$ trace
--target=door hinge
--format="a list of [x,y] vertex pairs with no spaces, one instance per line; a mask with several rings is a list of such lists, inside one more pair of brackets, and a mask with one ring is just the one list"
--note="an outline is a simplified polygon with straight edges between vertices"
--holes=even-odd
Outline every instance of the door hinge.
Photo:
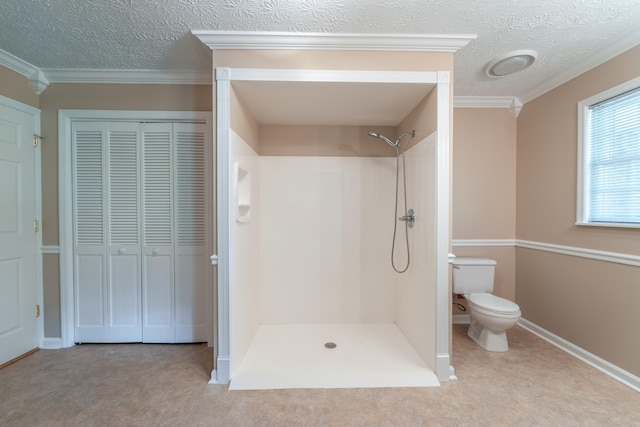
[[33,229],[34,227],[34,232],[39,232],[39,222],[38,220],[34,220]]
[[35,134],[33,136],[33,145],[34,147],[38,147],[39,145],[39,141],[43,138],[39,135]]
[[40,317],[40,305],[38,304],[36,304],[35,309],[35,317],[38,318]]

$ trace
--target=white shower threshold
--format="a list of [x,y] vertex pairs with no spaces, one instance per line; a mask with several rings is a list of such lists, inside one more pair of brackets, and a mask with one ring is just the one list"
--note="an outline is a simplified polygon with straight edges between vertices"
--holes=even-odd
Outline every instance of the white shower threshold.
[[[362,388],[385,387],[427,387],[440,385],[436,375],[424,362],[396,325],[392,323],[346,323],[342,324],[264,324],[259,326],[253,340],[240,364],[233,374],[229,387],[230,390],[283,389],[288,388]],[[326,348],[325,343],[334,343],[336,348]]]

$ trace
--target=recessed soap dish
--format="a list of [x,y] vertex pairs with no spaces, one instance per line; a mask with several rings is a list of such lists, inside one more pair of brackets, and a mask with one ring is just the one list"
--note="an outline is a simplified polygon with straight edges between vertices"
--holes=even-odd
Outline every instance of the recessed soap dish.
[[235,163],[234,168],[234,173],[236,186],[236,221],[242,223],[248,222],[250,220],[251,206],[251,197],[250,174],[247,168],[245,168],[241,163]]

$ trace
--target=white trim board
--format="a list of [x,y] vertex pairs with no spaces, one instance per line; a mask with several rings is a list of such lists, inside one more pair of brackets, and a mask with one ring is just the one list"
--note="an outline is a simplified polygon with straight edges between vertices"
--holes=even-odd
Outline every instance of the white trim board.
[[470,315],[468,314],[454,314],[456,315],[452,315],[452,324],[470,324]]
[[640,256],[636,255],[583,248],[544,243],[521,240],[516,240],[516,247],[537,250],[578,257],[633,266],[640,266]]
[[46,338],[46,337],[41,339],[39,348],[41,349],[50,350],[54,350],[63,348],[62,345],[62,339],[60,338]]
[[522,248],[537,250],[578,257],[633,266],[640,266],[640,255],[629,254],[568,246],[539,242],[515,239],[516,240],[506,239],[455,239],[451,242],[453,247],[508,247],[512,246]]
[[507,247],[516,246],[516,239],[455,239],[451,242],[453,247],[491,247],[502,246]]
[[235,81],[286,82],[315,82],[330,83],[334,82],[345,83],[371,83],[436,84],[441,82],[437,72],[431,71],[418,72],[412,71],[379,71],[357,70],[318,70],[296,69],[267,69],[233,68],[224,69],[218,68],[217,73],[228,73],[228,78]]
[[192,30],[191,33],[212,50],[229,49],[284,50],[290,49],[297,50],[340,50],[407,51],[456,52],[463,48],[471,41],[478,37],[474,34],[391,34],[369,33],[332,33],[248,31],[220,31]]
[[583,349],[531,322],[522,318],[518,321],[517,325],[586,363],[590,365],[616,380],[628,386],[636,391],[640,392],[640,377],[636,376],[629,372]]
[[454,108],[501,108],[508,109],[516,119],[517,118],[523,106],[523,104],[518,97],[514,96],[454,96]]
[[83,83],[106,84],[158,84],[195,85],[212,85],[212,73],[187,70],[156,70],[114,69],[43,69],[42,71],[50,83]]
[[0,49],[0,66],[3,66],[13,71],[26,77],[30,82],[35,92],[39,95],[48,86],[49,82],[40,69],[34,65],[4,50]]

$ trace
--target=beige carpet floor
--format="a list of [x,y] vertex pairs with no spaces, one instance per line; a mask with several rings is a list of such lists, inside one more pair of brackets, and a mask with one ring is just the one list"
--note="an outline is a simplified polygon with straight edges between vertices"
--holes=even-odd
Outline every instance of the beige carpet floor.
[[453,360],[458,380],[430,388],[322,389],[242,391],[228,391],[226,386],[207,384],[212,366],[211,349],[201,345],[84,345],[62,350],[42,350],[0,371],[0,426],[548,426],[640,426],[640,394],[518,327],[509,330],[510,352],[489,354],[467,339],[464,326],[454,325]]

